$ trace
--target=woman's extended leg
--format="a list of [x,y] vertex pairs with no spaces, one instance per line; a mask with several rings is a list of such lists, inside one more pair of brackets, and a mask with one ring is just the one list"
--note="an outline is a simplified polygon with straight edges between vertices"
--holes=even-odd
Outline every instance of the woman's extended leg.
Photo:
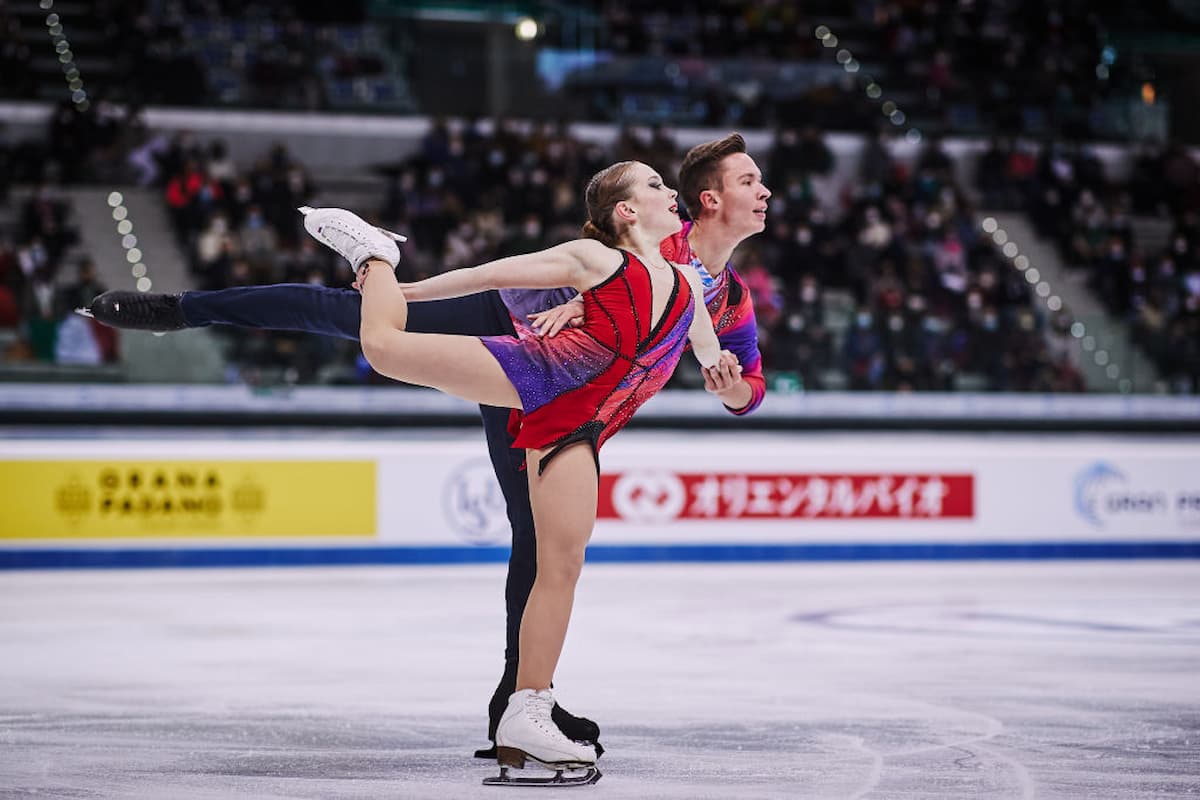
[[[545,690],[550,687],[565,638],[573,604],[575,588],[583,565],[585,550],[594,526],[597,506],[598,484],[594,455],[589,443],[581,442],[564,449],[553,458],[541,475],[529,470],[530,495],[537,534],[537,574],[522,617],[517,689]],[[544,452],[529,449],[526,464],[538,464]]]
[[520,409],[521,403],[516,390],[498,362],[477,338],[464,336],[416,333],[407,331],[407,302],[390,266],[382,261],[372,260],[364,266],[365,276],[360,279],[362,290],[362,317],[360,340],[364,355],[376,372],[401,381],[426,386],[478,403]]

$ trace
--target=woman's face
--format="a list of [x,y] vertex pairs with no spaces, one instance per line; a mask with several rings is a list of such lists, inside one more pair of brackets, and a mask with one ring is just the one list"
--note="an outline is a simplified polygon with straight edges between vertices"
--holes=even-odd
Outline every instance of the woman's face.
[[639,162],[632,165],[632,181],[630,197],[622,202],[632,214],[632,221],[649,234],[655,235],[661,240],[679,231],[682,227],[676,200],[677,192],[666,185],[660,175],[647,165]]

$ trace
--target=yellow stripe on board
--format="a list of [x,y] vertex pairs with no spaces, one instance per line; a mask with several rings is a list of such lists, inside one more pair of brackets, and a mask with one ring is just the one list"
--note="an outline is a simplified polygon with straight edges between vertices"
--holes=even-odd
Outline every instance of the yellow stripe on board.
[[131,460],[57,461],[0,461],[0,539],[142,538],[161,537],[249,537],[314,536],[359,537],[376,535],[376,465],[374,461],[259,461]]

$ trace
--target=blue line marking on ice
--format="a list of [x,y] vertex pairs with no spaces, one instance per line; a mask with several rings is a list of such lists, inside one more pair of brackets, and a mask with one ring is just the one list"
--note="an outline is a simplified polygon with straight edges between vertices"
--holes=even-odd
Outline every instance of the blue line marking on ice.
[[[587,561],[594,563],[816,562],[1095,559],[1200,558],[1200,541],[1040,541],[1036,542],[797,544],[730,544],[594,545],[587,550]],[[509,558],[508,546],[461,547],[449,546],[307,547],[275,547],[39,548],[0,548],[0,570],[31,569],[260,567],[277,566],[378,565],[439,565],[503,563]]]

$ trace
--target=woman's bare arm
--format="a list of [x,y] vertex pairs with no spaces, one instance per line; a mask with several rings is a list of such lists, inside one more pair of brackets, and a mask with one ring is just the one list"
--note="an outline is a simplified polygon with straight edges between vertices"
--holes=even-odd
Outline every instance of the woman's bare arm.
[[703,287],[699,277],[695,270],[687,266],[675,265],[676,269],[686,278],[691,287],[695,305],[695,313],[689,329],[689,337],[693,352],[702,367],[711,368],[718,366],[721,355],[720,343],[713,326],[712,320],[704,303]]
[[620,266],[623,257],[619,252],[592,239],[578,239],[537,252],[499,259],[476,267],[453,270],[418,282],[400,284],[409,301],[425,301],[457,297],[493,289],[512,288],[548,289],[569,286],[583,291],[600,282]]

